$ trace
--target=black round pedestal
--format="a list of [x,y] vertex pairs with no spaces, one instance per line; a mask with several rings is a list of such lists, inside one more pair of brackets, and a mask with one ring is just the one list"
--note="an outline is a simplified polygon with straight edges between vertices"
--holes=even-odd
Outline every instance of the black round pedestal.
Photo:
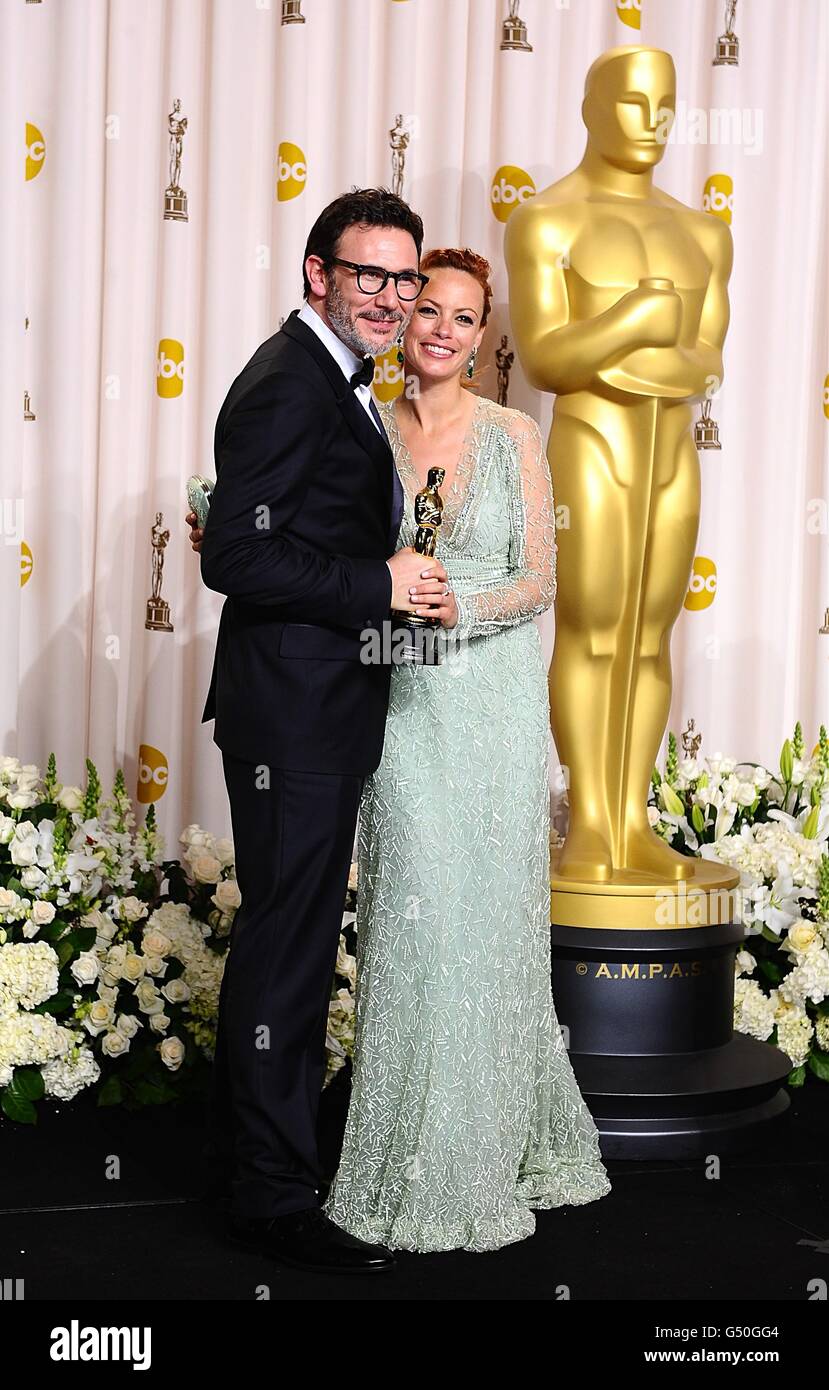
[[790,1102],[783,1084],[793,1064],[779,1048],[733,1032],[734,958],[745,931],[737,924],[663,930],[606,930],[552,925],[552,981],[555,1006],[576,1078],[599,1131],[605,1159],[684,1158],[743,1150],[787,1112]]

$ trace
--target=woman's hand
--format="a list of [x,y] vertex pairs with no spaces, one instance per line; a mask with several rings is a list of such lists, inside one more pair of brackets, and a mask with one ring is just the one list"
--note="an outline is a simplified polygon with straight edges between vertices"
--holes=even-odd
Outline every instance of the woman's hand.
[[436,578],[421,579],[409,589],[410,602],[415,605],[414,612],[420,615],[438,619],[443,627],[450,629],[455,626],[458,620],[458,610],[455,596],[448,583]]
[[191,528],[190,533],[190,537],[192,548],[195,552],[199,552],[200,550],[204,532],[197,524],[198,519],[195,512],[191,511],[186,514],[185,519],[186,524]]

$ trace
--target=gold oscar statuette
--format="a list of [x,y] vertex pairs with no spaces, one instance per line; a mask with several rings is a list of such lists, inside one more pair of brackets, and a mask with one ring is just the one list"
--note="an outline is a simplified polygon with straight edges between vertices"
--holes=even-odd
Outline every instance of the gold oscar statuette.
[[[428,469],[427,483],[416,495],[414,503],[414,516],[417,527],[413,549],[425,558],[434,558],[444,504],[439,489],[445,478],[445,469],[438,467]],[[402,646],[396,641],[397,652],[396,661],[403,664],[439,664],[434,637],[441,625],[439,619],[392,609],[391,616],[395,621],[395,631],[407,630],[411,637]]]
[[586,151],[578,168],[515,209],[504,230],[511,319],[518,356],[532,387],[557,394],[547,452],[558,505],[570,520],[559,528],[554,650],[549,675],[552,732],[569,787],[569,824],[565,844],[552,853],[552,921],[582,927],[655,928],[657,902],[666,893],[698,893],[704,923],[733,922],[733,890],[740,876],[713,861],[679,853],[654,832],[647,813],[650,782],[671,706],[671,632],[686,597],[699,529],[701,474],[692,425],[692,405],[705,399],[712,380],[723,380],[722,348],[729,319],[727,287],[732,261],[732,235],[723,220],[686,206],[654,185],[652,172],[665,153],[676,100],[676,74],[667,51],[629,45],[603,52],[587,72],[582,112],[587,131]]

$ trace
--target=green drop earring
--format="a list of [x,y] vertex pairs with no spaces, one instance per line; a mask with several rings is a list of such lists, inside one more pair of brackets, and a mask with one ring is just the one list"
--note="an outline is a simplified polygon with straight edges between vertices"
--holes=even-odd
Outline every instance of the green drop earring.
[[469,357],[466,369],[466,375],[470,380],[473,376],[478,348],[474,346]]
[[404,362],[404,354],[402,348],[402,336],[399,336],[396,341],[397,353],[397,361],[398,365],[402,366]]

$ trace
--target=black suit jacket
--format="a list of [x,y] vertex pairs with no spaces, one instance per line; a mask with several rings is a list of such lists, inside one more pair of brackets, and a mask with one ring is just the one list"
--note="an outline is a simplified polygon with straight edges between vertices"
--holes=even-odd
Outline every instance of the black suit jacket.
[[263,343],[233,383],[219,414],[215,431],[216,482],[201,549],[201,575],[208,587],[227,595],[219,625],[213,673],[201,722],[215,717],[213,740],[225,751],[249,761],[292,770],[368,774],[381,760],[391,667],[361,662],[361,630],[381,627],[389,619],[392,583],[386,560],[393,553],[399,521],[399,486],[388,441],[375,427],[330,352],[294,310],[280,331]]

